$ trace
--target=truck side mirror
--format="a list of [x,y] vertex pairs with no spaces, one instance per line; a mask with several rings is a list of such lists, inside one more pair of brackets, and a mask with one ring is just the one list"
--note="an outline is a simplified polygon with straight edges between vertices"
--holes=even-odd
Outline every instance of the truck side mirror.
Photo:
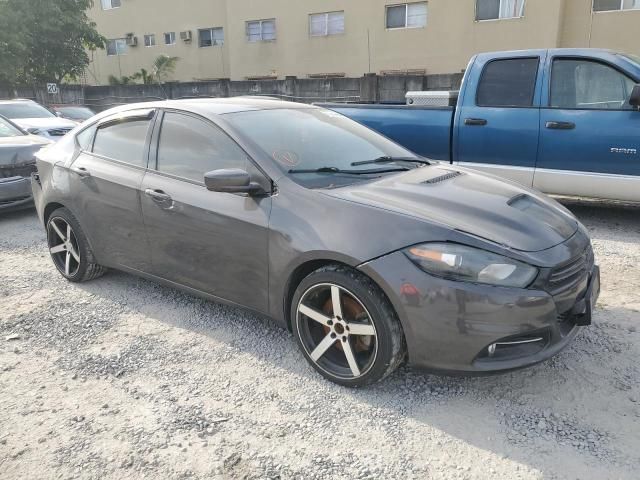
[[629,104],[637,109],[640,109],[640,84],[636,84],[633,89],[631,95],[629,99]]

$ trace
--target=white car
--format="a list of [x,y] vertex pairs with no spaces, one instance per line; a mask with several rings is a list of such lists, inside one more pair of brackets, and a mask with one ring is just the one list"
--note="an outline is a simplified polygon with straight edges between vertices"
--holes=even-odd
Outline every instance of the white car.
[[78,124],[73,121],[59,117],[41,105],[31,100],[20,100],[0,100],[0,115],[4,116],[12,121],[28,133],[41,136],[53,141],[57,141]]

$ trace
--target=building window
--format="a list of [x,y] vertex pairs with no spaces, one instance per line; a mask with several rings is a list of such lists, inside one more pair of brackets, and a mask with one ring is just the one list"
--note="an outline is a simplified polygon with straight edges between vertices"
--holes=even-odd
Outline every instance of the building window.
[[175,32],[168,32],[164,33],[164,39],[165,45],[174,45],[176,42],[176,36]]
[[390,29],[401,28],[416,28],[425,27],[427,23],[427,2],[420,2],[418,3],[413,3],[389,6],[386,7],[386,27]]
[[593,9],[595,12],[602,11],[610,11],[629,10],[633,10],[640,9],[640,0],[593,0]]
[[118,8],[121,6],[121,0],[101,0],[102,9],[104,10],[108,10]]
[[211,28],[203,29],[198,30],[199,36],[199,47],[208,47],[222,45],[224,44],[224,33],[222,27],[215,28]]
[[144,43],[145,47],[152,47],[156,45],[155,36],[155,34],[145,34],[144,37]]
[[126,39],[123,38],[119,39],[112,39],[107,41],[107,56],[116,56],[125,55],[127,52],[127,46]]
[[338,12],[333,12],[314,14],[310,14],[310,36],[324,36],[335,35],[344,33],[344,11],[336,11]]
[[246,31],[248,42],[273,41],[276,39],[276,32],[275,19],[269,19],[265,20],[249,21],[246,24]]
[[525,0],[476,0],[476,21],[516,18],[524,17]]

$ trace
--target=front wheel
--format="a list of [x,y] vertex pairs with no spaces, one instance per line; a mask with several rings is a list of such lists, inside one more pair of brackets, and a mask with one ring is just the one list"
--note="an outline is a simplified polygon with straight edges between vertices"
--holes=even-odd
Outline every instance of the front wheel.
[[404,358],[406,351],[403,333],[395,312],[384,294],[370,279],[356,271],[342,266],[328,266],[314,272],[304,279],[296,290],[292,303],[292,326],[294,335],[303,354],[313,367],[326,378],[341,385],[352,387],[364,386],[383,379],[397,368]]

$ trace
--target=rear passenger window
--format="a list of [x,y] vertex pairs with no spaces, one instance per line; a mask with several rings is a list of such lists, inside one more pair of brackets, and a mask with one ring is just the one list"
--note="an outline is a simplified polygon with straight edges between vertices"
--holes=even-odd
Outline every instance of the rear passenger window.
[[243,150],[229,137],[218,128],[194,117],[176,113],[169,112],[164,115],[159,141],[157,171],[163,172],[203,183],[205,173],[219,169],[238,168],[247,169],[248,159]]
[[146,167],[147,162],[144,156],[146,139],[150,124],[149,118],[132,117],[132,118],[112,123],[108,123],[98,128],[93,145],[93,153],[141,167]]
[[477,105],[488,107],[527,107],[532,106],[534,96],[539,60],[538,58],[519,58],[515,59],[495,60],[486,65],[482,74],[477,93]]

